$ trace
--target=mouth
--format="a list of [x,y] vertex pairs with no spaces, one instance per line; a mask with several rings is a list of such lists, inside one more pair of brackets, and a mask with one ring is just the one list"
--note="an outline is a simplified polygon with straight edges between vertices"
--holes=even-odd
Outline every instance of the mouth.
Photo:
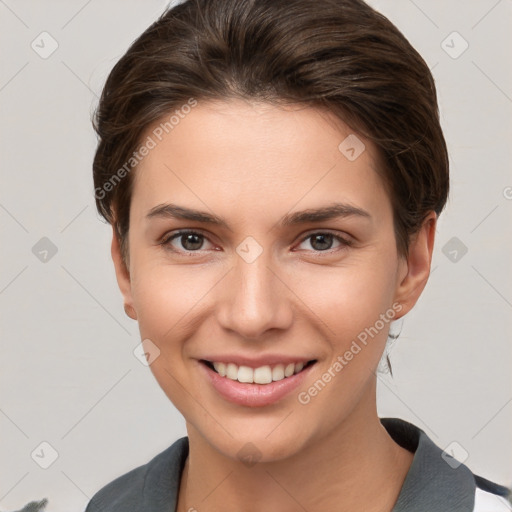
[[313,365],[317,362],[316,358],[305,363],[301,362],[285,364],[266,365],[255,368],[243,365],[239,366],[233,363],[214,362],[202,359],[198,361],[206,366],[211,370],[224,378],[242,383],[266,385],[275,382],[290,378],[304,371]]
[[293,363],[266,365],[255,368],[247,366],[239,366],[233,363],[225,363],[199,359],[196,360],[203,375],[217,393],[226,400],[237,405],[247,407],[263,407],[278,403],[290,395],[310,377],[318,360],[301,361]]

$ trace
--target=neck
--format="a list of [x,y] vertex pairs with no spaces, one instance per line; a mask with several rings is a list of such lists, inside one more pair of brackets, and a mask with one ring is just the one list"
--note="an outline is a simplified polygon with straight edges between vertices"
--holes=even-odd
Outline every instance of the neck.
[[364,401],[374,405],[368,407],[358,406],[337,428],[321,438],[312,439],[307,448],[285,459],[248,466],[237,460],[226,457],[213,448],[197,430],[187,423],[189,442],[189,452],[180,483],[177,512],[186,512],[197,510],[204,512],[227,512],[273,510],[292,512],[302,508],[311,512],[330,510],[345,512],[356,510],[364,510],[368,512],[391,512],[400,492],[414,455],[394,442],[380,422],[374,400]]

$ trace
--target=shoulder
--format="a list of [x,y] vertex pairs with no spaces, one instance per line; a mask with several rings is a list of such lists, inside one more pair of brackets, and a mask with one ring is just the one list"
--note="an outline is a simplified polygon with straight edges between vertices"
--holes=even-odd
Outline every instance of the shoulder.
[[120,476],[103,487],[92,497],[87,506],[85,512],[143,512],[147,511],[156,512],[155,503],[164,493],[171,501],[176,498],[181,474],[188,452],[188,437],[182,437],[176,441],[169,447],[157,455],[147,463],[136,468]]
[[381,418],[381,422],[391,436],[398,444],[414,453],[414,457],[395,505],[392,512],[404,512],[426,510],[436,510],[436,512],[511,512],[511,489],[475,474],[469,467],[454,457],[450,450],[443,449],[432,441],[424,431],[413,424],[398,418]]
[[474,475],[476,487],[475,493],[474,508],[472,512],[510,512],[511,508],[511,500],[512,490],[504,486],[488,480],[478,475]]
[[110,482],[98,491],[89,502],[85,512],[95,512],[99,510],[107,512],[121,512],[121,510],[128,512],[131,508],[127,509],[125,504],[130,503],[135,511],[140,505],[142,498],[142,491],[147,470],[149,463],[134,469]]

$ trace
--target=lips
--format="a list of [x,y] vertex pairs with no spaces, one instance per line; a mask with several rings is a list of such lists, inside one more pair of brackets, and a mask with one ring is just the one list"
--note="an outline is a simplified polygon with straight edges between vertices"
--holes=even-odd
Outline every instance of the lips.
[[[241,382],[238,379],[234,380],[226,376],[222,376],[215,370],[212,362],[205,360],[197,360],[198,367],[201,373],[211,385],[216,392],[227,401],[241,406],[250,407],[260,407],[269,406],[277,403],[286,398],[304,382],[316,367],[316,360],[310,360],[302,369],[288,377],[285,377],[277,381],[272,381],[264,384]],[[247,367],[253,372],[254,368]],[[256,366],[256,371],[260,368]],[[240,373],[240,366],[238,370]]]

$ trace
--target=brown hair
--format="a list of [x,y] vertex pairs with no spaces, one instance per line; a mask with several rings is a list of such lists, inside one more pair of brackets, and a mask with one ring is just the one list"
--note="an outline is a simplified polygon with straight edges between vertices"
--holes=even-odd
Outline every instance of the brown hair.
[[388,190],[393,208],[397,247],[401,255],[407,254],[410,237],[417,231],[430,211],[441,212],[447,199],[449,184],[449,165],[446,145],[440,125],[434,80],[426,63],[397,28],[389,20],[360,0],[188,0],[167,10],[135,41],[113,68],[105,84],[93,121],[99,140],[93,164],[96,204],[101,216],[114,225],[127,262],[127,239],[132,182],[130,170],[137,165],[136,150],[147,127],[173,110],[197,100],[239,98],[278,104],[298,104],[327,110],[377,146],[380,160],[379,171]]

